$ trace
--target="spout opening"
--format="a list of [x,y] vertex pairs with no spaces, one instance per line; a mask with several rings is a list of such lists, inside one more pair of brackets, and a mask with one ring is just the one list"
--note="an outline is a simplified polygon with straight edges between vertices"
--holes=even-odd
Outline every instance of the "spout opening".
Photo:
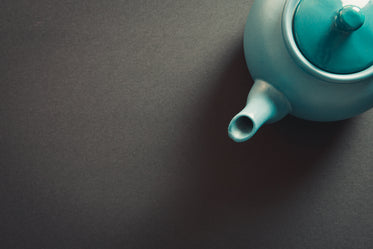
[[234,141],[239,142],[243,142],[251,138],[254,134],[255,133],[254,128],[254,124],[253,120],[249,117],[244,115],[240,116],[239,116],[232,120],[228,130],[229,131],[229,135]]

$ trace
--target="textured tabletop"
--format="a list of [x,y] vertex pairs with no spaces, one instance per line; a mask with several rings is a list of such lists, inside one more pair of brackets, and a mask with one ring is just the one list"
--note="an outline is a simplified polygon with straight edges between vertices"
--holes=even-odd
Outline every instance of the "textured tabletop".
[[289,117],[275,124],[263,127],[255,137],[247,143],[235,144],[227,137],[227,126],[231,118],[244,104],[252,82],[243,58],[242,37],[246,17],[253,1],[186,0],[80,0],[2,0],[0,4],[0,249],[167,249],[236,249],[240,248],[271,249],[373,249],[373,112],[369,111],[351,120],[333,123],[312,123]]

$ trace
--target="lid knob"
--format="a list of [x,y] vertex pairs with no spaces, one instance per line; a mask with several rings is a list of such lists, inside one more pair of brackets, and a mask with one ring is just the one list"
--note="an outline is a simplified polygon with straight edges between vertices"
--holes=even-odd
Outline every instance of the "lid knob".
[[364,24],[365,18],[365,17],[360,8],[356,6],[350,5],[343,7],[338,13],[338,14],[336,18],[336,27],[341,30],[347,32],[352,32],[357,30]]

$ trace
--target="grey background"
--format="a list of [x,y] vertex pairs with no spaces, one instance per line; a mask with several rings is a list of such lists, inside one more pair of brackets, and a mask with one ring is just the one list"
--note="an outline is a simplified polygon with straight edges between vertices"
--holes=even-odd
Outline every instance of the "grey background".
[[0,6],[0,248],[14,249],[41,248],[65,249],[98,248],[199,248],[305,248],[320,249],[341,248],[365,249],[373,247],[372,181],[373,115],[371,111],[347,121],[323,124],[303,121],[290,117],[276,124],[264,127],[251,141],[244,144],[236,144],[229,140],[226,129],[231,118],[243,105],[252,82],[243,58],[242,35],[246,17],[253,1],[194,0],[186,1],[176,0],[48,1],[2,0]]

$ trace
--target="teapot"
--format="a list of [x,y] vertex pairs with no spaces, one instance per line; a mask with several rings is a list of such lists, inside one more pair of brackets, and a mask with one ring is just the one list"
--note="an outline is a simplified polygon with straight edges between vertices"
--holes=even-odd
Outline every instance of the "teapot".
[[236,142],[244,142],[251,138],[263,124],[275,122],[280,120],[289,114],[305,120],[327,122],[347,119],[364,112],[373,107],[373,0],[256,0],[250,10],[244,32],[244,50],[246,62],[254,82],[247,99],[246,105],[241,112],[234,116],[228,127],[228,135]]

